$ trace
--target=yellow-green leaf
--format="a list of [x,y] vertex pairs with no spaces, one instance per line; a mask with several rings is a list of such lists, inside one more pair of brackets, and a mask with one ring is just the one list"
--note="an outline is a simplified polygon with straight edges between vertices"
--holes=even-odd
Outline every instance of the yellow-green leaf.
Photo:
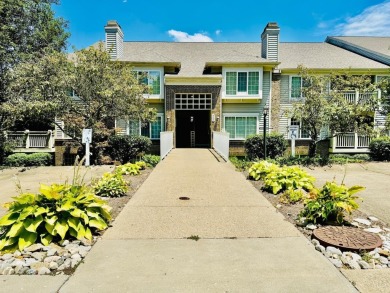
[[108,227],[107,226],[107,225],[105,221],[104,221],[99,217],[95,219],[91,219],[89,222],[89,226],[97,228],[98,230],[102,230]]
[[41,216],[39,216],[33,219],[26,219],[24,223],[24,227],[27,231],[32,232],[36,232],[39,225],[43,222],[43,217]]
[[68,231],[69,227],[66,221],[67,220],[61,219],[60,220],[56,222],[55,228],[56,232],[60,235],[62,239],[64,239],[67,231]]
[[53,199],[57,200],[61,198],[61,194],[60,193],[63,189],[64,188],[60,185],[52,184],[54,185],[49,186],[42,184],[41,184],[39,192],[47,198],[49,199]]
[[83,225],[81,223],[78,227],[77,233],[77,237],[75,238],[80,239],[81,239],[85,237],[86,231]]
[[35,243],[35,242],[37,238],[37,233],[33,233],[25,230],[19,235],[18,246],[20,251],[21,251],[25,248]]
[[77,218],[69,218],[67,221],[68,225],[76,231],[78,230],[78,227],[80,223],[80,220]]
[[41,243],[46,246],[50,244],[52,242],[53,236],[49,234],[43,234],[41,237]]
[[0,219],[0,226],[7,226],[11,225],[16,222],[19,216],[19,214],[17,213],[9,213],[5,215]]
[[23,229],[23,222],[16,222],[18,223],[14,223],[11,228],[6,235],[8,237],[14,237],[18,236]]
[[92,240],[92,234],[89,228],[88,227],[85,229],[85,233],[84,237],[89,240]]
[[45,213],[49,210],[48,209],[43,207],[38,207],[40,208],[37,208],[34,214],[35,218],[36,217]]
[[71,227],[69,227],[69,231],[68,229],[70,235],[73,237],[77,238],[78,233],[75,231],[77,230],[75,230]]
[[52,226],[54,226],[58,218],[55,214],[54,216],[53,216],[50,218],[46,218],[45,221],[46,223]]
[[55,225],[50,225],[50,224],[46,222],[45,225],[46,230],[52,235],[54,236],[58,233],[55,231]]

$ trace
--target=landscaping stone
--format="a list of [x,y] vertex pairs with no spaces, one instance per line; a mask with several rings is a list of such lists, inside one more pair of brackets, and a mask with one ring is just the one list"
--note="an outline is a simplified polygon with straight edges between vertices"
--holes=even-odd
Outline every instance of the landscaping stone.
[[13,256],[13,255],[9,253],[5,254],[1,257],[3,261],[4,260],[8,260],[14,257]]
[[362,260],[358,261],[358,263],[362,269],[371,269],[371,266],[366,262]]
[[379,219],[373,216],[369,216],[368,219],[373,222],[375,222],[379,221]]
[[326,246],[326,251],[327,251],[332,254],[337,254],[335,255],[341,256],[342,254],[341,250],[332,246],[328,246],[327,248]]
[[312,230],[318,229],[317,228],[317,226],[313,224],[310,224],[306,225],[306,228]]
[[343,264],[341,260],[339,259],[329,259],[332,263],[332,264],[338,268],[342,268],[343,266]]
[[364,231],[377,234],[383,231],[381,228],[375,227],[375,228],[374,227],[370,228],[364,229]]
[[24,249],[24,251],[29,252],[34,252],[40,250],[44,247],[42,244],[38,243],[39,244],[34,244]]
[[46,257],[46,253],[44,252],[34,252],[31,256],[35,258],[36,260],[40,262],[44,260],[43,259]]
[[371,224],[372,223],[368,220],[367,219],[355,218],[354,221],[359,223],[362,224],[367,225],[365,226],[370,226]]
[[318,251],[319,251],[324,254],[326,250],[325,251],[325,247],[321,245],[317,245],[316,247],[315,245],[315,249]]
[[358,262],[353,260],[350,260],[347,264],[348,267],[352,269],[356,269],[360,270],[361,268]]
[[316,246],[320,245],[320,242],[316,239],[312,239],[311,242],[314,246]]
[[43,267],[39,269],[38,270],[38,275],[43,275],[50,274],[50,272],[51,272],[49,268]]

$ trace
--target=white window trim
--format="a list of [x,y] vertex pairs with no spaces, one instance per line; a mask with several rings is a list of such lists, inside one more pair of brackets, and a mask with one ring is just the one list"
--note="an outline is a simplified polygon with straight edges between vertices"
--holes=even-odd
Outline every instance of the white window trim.
[[[157,113],[156,117],[158,118],[156,119],[161,119],[161,131],[162,133],[165,129],[165,125],[164,114],[162,113]],[[152,140],[160,140],[160,138],[151,138],[152,129],[151,128],[151,124],[153,123],[149,123],[149,138]],[[130,135],[130,121],[127,121],[126,130],[126,134],[129,135]],[[139,135],[141,135],[141,131],[142,125],[141,121],[139,121],[138,134]]]
[[[289,78],[289,100],[294,101],[298,101],[304,98],[302,94],[303,83],[303,79],[302,76],[296,75],[290,75]],[[292,79],[295,77],[299,77],[301,79],[300,96],[301,97],[292,97]]]
[[[256,134],[259,134],[259,114],[255,113],[227,113],[223,114],[223,132],[226,132],[225,125],[225,118],[228,117],[236,117],[234,118],[241,117],[255,117],[256,119]],[[229,135],[229,140],[236,141],[242,141],[246,139],[247,138],[230,138],[230,136]]]
[[164,69],[160,67],[135,67],[133,70],[137,72],[137,76],[138,76],[138,72],[145,72],[156,71],[160,72],[160,94],[144,94],[143,96],[146,98],[155,98],[162,99],[164,96]]
[[[222,90],[222,98],[239,98],[243,97],[250,98],[256,97],[261,99],[262,97],[263,83],[263,67],[253,67],[243,68],[227,67],[222,70],[223,75]],[[248,83],[247,86],[247,92],[238,92],[238,83],[237,86],[237,91],[236,95],[230,95],[226,94],[226,73],[228,72],[237,72],[235,73],[244,72],[248,73],[251,72],[258,72],[259,74],[259,90],[258,94],[248,94]],[[247,84],[249,80],[249,73],[247,76]],[[237,75],[237,84],[238,82],[238,73]]]
[[[302,136],[302,129],[301,124],[302,126],[302,120],[300,120],[299,123],[299,137],[294,140],[311,140],[310,136],[309,138],[304,138],[300,137]],[[293,119],[289,118],[288,121],[287,135],[288,139],[291,139],[290,134],[289,128],[291,125],[291,120]]]

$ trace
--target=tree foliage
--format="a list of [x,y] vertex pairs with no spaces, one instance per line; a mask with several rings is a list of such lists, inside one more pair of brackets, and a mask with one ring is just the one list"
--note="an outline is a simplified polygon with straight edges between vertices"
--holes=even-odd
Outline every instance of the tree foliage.
[[[302,99],[294,102],[291,110],[287,113],[289,116],[301,121],[307,130],[309,130],[311,140],[309,148],[309,156],[315,156],[316,144],[319,141],[321,129],[327,128],[328,137],[337,132],[354,132],[367,133],[372,132],[374,111],[378,106],[378,102],[377,95],[371,93],[376,89],[371,80],[371,76],[361,75],[353,75],[348,72],[340,72],[324,75],[314,74],[304,67],[300,66],[300,75],[305,83],[302,89]],[[358,91],[361,98],[357,101],[352,102],[347,100],[344,95],[346,91],[350,92],[354,92]]]

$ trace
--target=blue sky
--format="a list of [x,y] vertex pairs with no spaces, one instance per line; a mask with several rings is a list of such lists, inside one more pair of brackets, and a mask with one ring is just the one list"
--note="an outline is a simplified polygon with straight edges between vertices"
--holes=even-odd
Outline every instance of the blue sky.
[[125,36],[125,41],[177,41],[254,42],[259,41],[261,32],[268,22],[277,22],[281,29],[281,42],[322,42],[329,35],[372,35],[379,36],[390,35],[390,0],[310,0],[293,1],[281,0],[277,1],[249,0],[236,2],[213,0],[179,1],[175,0],[167,1],[113,0],[61,0],[61,4],[53,7],[57,15],[69,21],[69,30],[71,34],[69,41],[69,48],[73,47],[80,49],[104,39],[104,27],[108,20],[117,20],[121,26]]

